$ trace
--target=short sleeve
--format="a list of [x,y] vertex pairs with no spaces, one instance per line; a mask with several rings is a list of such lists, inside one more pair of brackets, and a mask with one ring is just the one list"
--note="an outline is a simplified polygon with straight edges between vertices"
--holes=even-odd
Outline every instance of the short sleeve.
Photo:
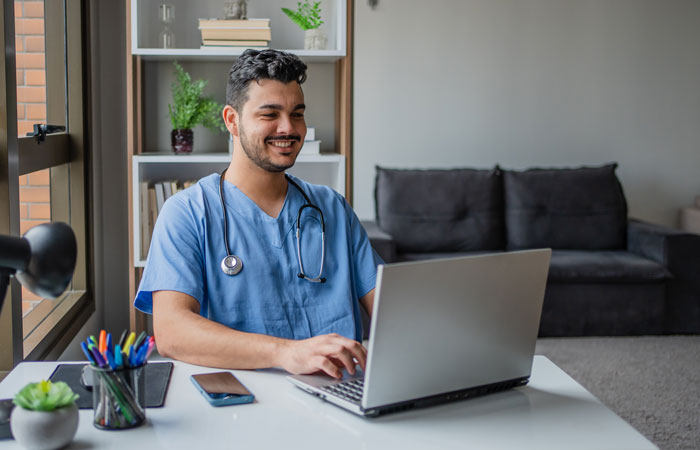
[[152,314],[152,295],[153,291],[168,290],[181,292],[193,297],[202,305],[204,294],[204,263],[201,234],[196,217],[197,213],[188,197],[180,195],[176,195],[167,200],[159,214],[155,225],[145,269],[134,304],[135,308],[145,313]]
[[345,207],[350,223],[350,230],[352,246],[352,256],[354,267],[355,281],[355,288],[359,298],[361,298],[373,289],[376,283],[376,278],[377,266],[384,263],[380,256],[373,250],[369,239],[357,216],[347,202],[345,202]]

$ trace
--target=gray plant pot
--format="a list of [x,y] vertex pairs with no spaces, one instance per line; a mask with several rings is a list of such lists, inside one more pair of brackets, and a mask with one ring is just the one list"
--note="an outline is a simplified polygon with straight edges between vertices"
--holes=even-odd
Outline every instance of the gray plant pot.
[[78,407],[74,404],[50,412],[42,411],[30,411],[18,406],[13,409],[10,422],[12,433],[18,444],[27,449],[34,450],[45,450],[58,449],[65,446],[71,442],[77,431],[79,419]]
[[305,31],[305,37],[304,50],[325,50],[327,45],[327,34],[325,28],[318,28],[314,29],[310,29]]

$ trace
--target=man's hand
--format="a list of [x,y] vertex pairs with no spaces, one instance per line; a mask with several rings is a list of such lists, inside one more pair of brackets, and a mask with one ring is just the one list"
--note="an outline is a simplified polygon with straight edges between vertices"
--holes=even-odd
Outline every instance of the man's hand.
[[342,378],[342,369],[346,368],[350,374],[355,374],[355,365],[359,365],[364,371],[366,360],[367,351],[360,343],[336,334],[328,334],[297,341],[287,341],[281,356],[282,368],[293,374],[308,374],[321,371],[337,379]]

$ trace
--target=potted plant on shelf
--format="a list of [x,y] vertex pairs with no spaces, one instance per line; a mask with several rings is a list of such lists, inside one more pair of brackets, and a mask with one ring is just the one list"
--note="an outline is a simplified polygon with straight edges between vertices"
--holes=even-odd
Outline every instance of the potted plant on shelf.
[[193,81],[190,75],[175,61],[176,81],[172,83],[173,104],[169,104],[168,108],[172,126],[171,137],[172,150],[176,153],[191,153],[193,144],[193,127],[200,125],[212,130],[226,131],[221,114],[223,106],[211,98],[201,95],[208,81],[200,80]]
[[78,397],[65,382],[58,382],[54,383],[45,380],[37,383],[29,383],[17,393],[12,402],[17,406],[12,411],[10,425],[12,433],[16,441],[22,446],[29,449],[55,449],[63,447],[71,442],[77,430],[79,417],[78,408],[75,401]]
[[287,8],[281,8],[286,15],[305,32],[305,38],[304,49],[309,50],[322,50],[326,49],[327,42],[327,38],[325,30],[319,27],[324,23],[320,14],[321,10],[320,5],[321,1],[317,1],[312,4],[308,1],[298,2],[298,10],[294,11]]

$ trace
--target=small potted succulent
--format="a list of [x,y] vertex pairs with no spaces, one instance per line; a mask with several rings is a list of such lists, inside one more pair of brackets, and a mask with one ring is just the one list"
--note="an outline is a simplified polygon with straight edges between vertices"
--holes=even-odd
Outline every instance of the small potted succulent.
[[222,118],[221,113],[223,106],[211,98],[201,95],[208,81],[200,80],[193,81],[190,75],[175,61],[176,80],[172,84],[173,104],[168,105],[169,114],[172,126],[171,137],[172,150],[176,153],[191,153],[193,144],[193,127],[200,125],[212,130],[226,131],[225,125]]
[[10,422],[11,431],[16,441],[22,446],[29,449],[55,449],[63,447],[71,442],[77,430],[79,417],[78,408],[75,401],[78,397],[65,382],[58,382],[54,383],[45,380],[37,383],[29,383],[17,393],[12,402],[17,406],[12,411]]
[[322,50],[326,49],[327,42],[327,38],[325,30],[319,27],[324,23],[320,14],[321,10],[320,5],[321,1],[317,1],[312,4],[308,0],[297,3],[297,12],[283,7],[282,11],[296,24],[305,32],[305,40],[304,49],[309,50]]

